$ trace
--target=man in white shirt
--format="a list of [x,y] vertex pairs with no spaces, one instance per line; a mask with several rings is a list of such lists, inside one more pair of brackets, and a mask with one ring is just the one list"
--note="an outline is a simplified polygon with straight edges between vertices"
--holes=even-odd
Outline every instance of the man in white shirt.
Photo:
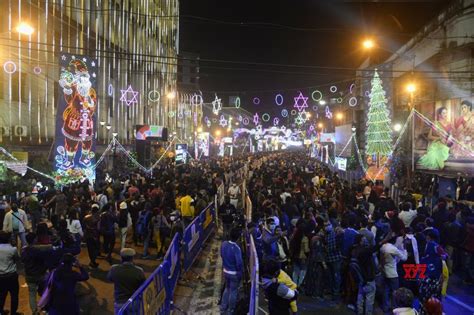
[[405,261],[407,258],[407,252],[404,248],[403,241],[402,237],[392,237],[389,241],[382,246],[380,250],[381,260],[380,260],[383,267],[384,280],[385,292],[384,291],[383,307],[382,308],[385,314],[391,314],[392,307],[391,302],[391,297],[393,293],[399,286],[399,280],[397,270],[397,263],[400,261]]
[[230,202],[236,209],[238,206],[238,199],[241,193],[240,187],[236,185],[235,181],[234,183],[232,183],[228,190],[229,198],[230,196]]
[[405,227],[409,227],[414,219],[415,219],[417,215],[417,211],[410,208],[412,207],[412,206],[410,202],[407,202],[402,205],[402,211],[398,214],[399,217],[403,222],[405,226]]
[[14,202],[8,210],[10,210],[5,215],[3,223],[3,230],[11,234],[13,239],[16,244],[17,240],[17,237],[19,237],[21,241],[21,248],[26,245],[26,239],[25,235],[26,227],[28,220],[27,216],[24,210],[18,208],[18,207]]
[[320,180],[319,175],[316,174],[312,179],[313,186],[315,187],[319,186],[319,184]]
[[280,197],[282,201],[282,205],[283,204],[285,203],[287,198],[290,197],[291,197],[291,193],[289,192],[289,188],[287,188],[281,195],[280,193]]

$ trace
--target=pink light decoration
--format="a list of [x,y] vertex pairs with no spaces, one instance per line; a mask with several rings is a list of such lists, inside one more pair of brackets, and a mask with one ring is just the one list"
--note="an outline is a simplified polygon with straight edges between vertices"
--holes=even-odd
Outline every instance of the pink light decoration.
[[253,116],[253,121],[255,125],[258,125],[259,121],[259,117],[258,113],[255,113],[254,118]]
[[253,100],[253,102],[255,105],[259,105],[260,103],[260,99],[258,97],[254,97]]
[[127,106],[136,105],[138,104],[138,98],[139,92],[132,89],[131,85],[130,84],[126,90],[121,90],[121,95],[120,100],[124,105],[124,102]]
[[295,100],[294,107],[298,109],[299,112],[303,111],[304,109],[308,107],[307,101],[308,99],[308,97],[306,97],[301,93],[303,92],[299,92],[299,93],[298,97],[294,97],[294,102]]
[[355,89],[355,85],[353,82],[350,86],[349,90],[352,95],[353,92],[354,87]]

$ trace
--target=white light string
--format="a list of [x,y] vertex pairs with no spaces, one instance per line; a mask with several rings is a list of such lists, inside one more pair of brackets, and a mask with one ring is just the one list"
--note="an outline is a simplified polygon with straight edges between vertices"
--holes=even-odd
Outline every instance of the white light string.
[[151,173],[153,169],[157,166],[162,159],[169,150],[171,146],[172,146],[176,139],[177,138],[173,138],[173,139],[168,146],[165,151],[155,163],[149,168],[147,172],[150,173]]
[[110,151],[115,140],[115,137],[108,145],[106,149],[101,156],[97,162],[92,166],[92,170],[94,170],[99,166],[97,165],[101,164],[105,157],[108,152]]
[[[49,179],[55,181],[54,177],[53,177],[35,169],[26,165],[26,168],[38,174],[43,176],[44,177]],[[0,147],[0,151],[1,151],[10,158],[18,162],[19,160],[12,155],[5,149],[2,147]]]

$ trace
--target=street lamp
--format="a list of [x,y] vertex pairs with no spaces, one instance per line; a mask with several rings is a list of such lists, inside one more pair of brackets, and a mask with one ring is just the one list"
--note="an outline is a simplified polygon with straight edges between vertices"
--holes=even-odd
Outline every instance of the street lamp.
[[369,50],[367,49],[371,49],[375,46],[375,42],[371,39],[365,39],[362,44],[363,48]]
[[198,133],[201,133],[203,131],[202,127],[198,127],[197,130]]
[[397,124],[394,124],[393,128],[395,132],[400,132],[401,128],[402,130],[402,125],[399,123],[395,123]]
[[326,103],[326,101],[324,100],[320,100],[319,103],[319,105],[325,105]]
[[29,24],[26,22],[22,22],[16,27],[17,32],[23,35],[31,36],[34,32],[34,28]]
[[170,99],[170,100],[175,98],[176,96],[176,92],[172,91],[167,94],[167,98]]
[[344,116],[343,113],[339,112],[337,113],[336,114],[336,119],[341,120],[342,120]]
[[318,123],[318,128],[321,128],[322,129],[324,125],[322,123]]
[[356,131],[356,127],[354,126],[350,129],[352,129],[352,133],[355,133]]
[[415,83],[411,82],[407,84],[406,87],[406,91],[410,93],[414,93],[415,92],[417,88]]
[[216,130],[215,132],[215,136],[218,137],[221,135],[221,131],[220,130]]

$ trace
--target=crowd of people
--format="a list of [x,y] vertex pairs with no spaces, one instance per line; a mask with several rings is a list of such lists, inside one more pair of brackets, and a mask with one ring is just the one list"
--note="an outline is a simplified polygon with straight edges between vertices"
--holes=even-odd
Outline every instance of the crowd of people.
[[[4,309],[7,293],[11,296],[10,314],[18,314],[19,284],[19,271],[23,275],[29,291],[30,310],[35,314],[47,309],[48,314],[79,314],[80,308],[75,292],[76,282],[88,280],[90,271],[99,268],[108,272],[107,279],[115,285],[114,306],[116,313],[128,299],[145,280],[145,275],[142,269],[133,263],[133,258],[139,255],[141,259],[162,259],[173,235],[180,231],[212,201],[219,185],[233,177],[233,171],[240,166],[239,162],[223,160],[209,160],[175,167],[171,161],[162,163],[151,177],[133,173],[112,180],[109,175],[98,178],[94,185],[87,180],[61,189],[32,182],[30,191],[18,193],[12,196],[4,196],[0,204],[0,222],[4,224],[0,236],[0,315],[7,314]],[[80,266],[78,257],[86,250],[89,261],[88,266]],[[122,263],[113,265],[115,253],[120,255]]]
[[[343,302],[358,314],[372,314],[377,305],[387,314],[441,314],[450,274],[458,273],[467,285],[472,285],[474,281],[474,213],[472,208],[474,199],[474,182],[469,180],[457,196],[464,201],[442,198],[434,200],[408,190],[401,195],[398,204],[392,200],[389,190],[380,182],[375,183],[363,178],[355,183],[343,180],[326,166],[314,160],[310,160],[304,152],[289,152],[266,156],[257,168],[250,170],[247,188],[253,205],[251,222],[247,227],[254,240],[260,264],[261,279],[269,305],[270,314],[294,314],[298,313],[297,298],[303,295],[314,298],[316,302],[335,305]],[[221,309],[223,314],[232,314],[236,305],[239,275],[245,272],[239,268],[240,264],[228,248],[233,248],[238,238],[229,223],[229,239],[223,243],[221,255],[223,259],[225,280],[227,284]],[[228,201],[223,207],[224,215],[236,210]]]

